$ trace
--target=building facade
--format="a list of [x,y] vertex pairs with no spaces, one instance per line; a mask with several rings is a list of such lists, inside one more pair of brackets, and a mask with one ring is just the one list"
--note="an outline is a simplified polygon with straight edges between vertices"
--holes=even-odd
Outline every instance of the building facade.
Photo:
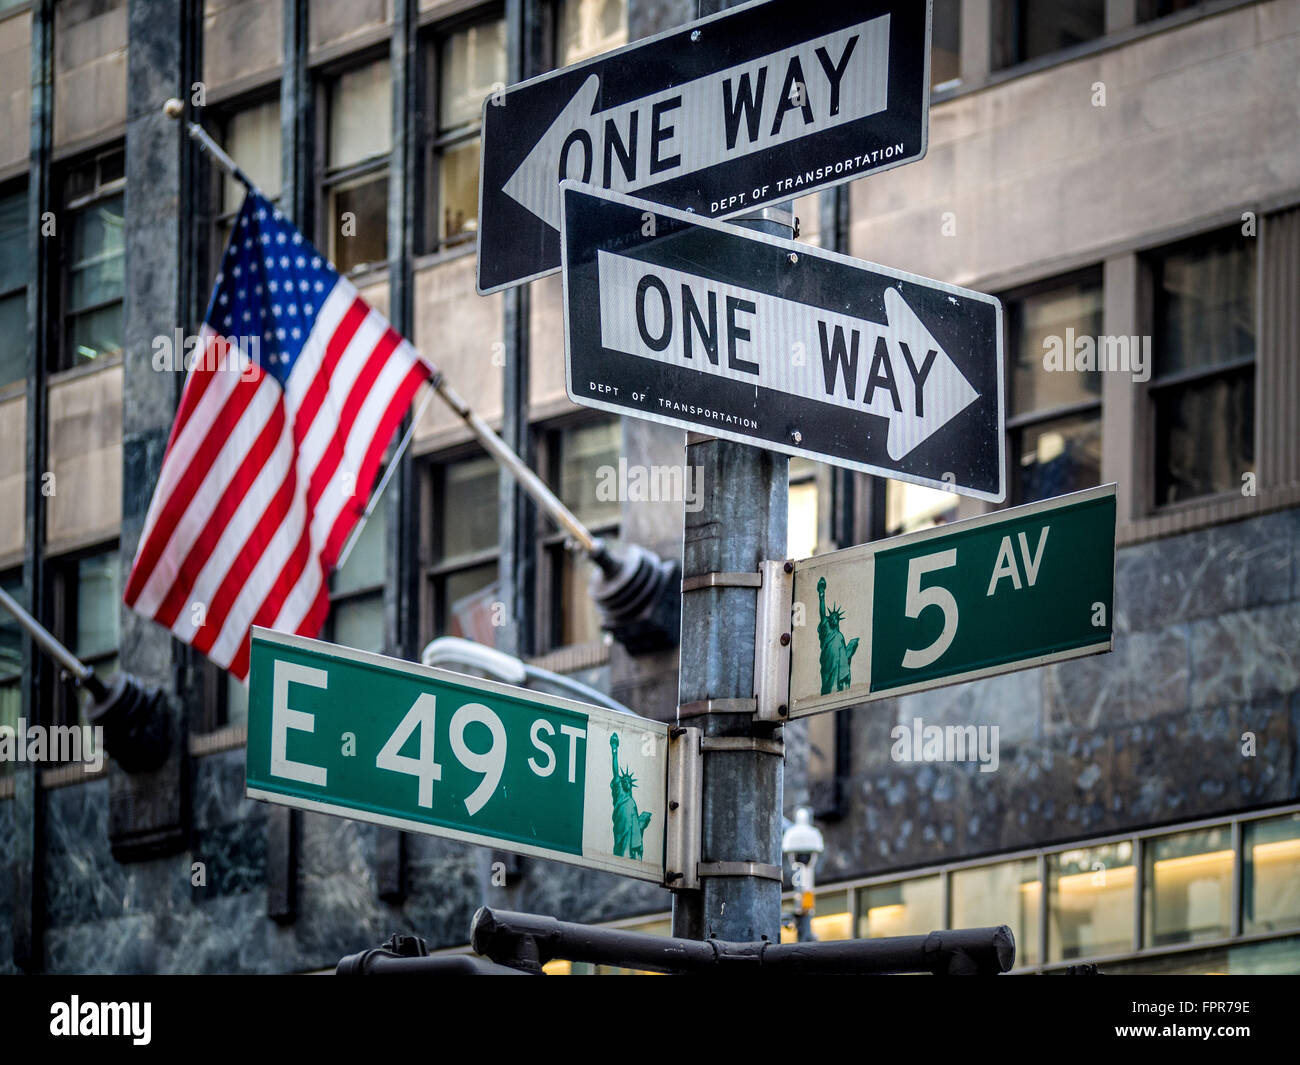
[[[1300,0],[934,0],[930,142],[925,160],[795,202],[803,241],[1001,296],[1006,311],[1009,506],[1107,482],[1119,485],[1114,652],[828,714],[787,725],[786,813],[809,804],[825,834],[815,928],[824,939],[1010,923],[1026,972],[1095,960],[1112,972],[1300,972]],[[668,892],[610,876],[252,802],[243,797],[244,687],[120,603],[184,377],[155,364],[159,339],[196,332],[240,193],[161,113],[164,99],[180,96],[232,156],[595,530],[680,559],[684,500],[608,499],[608,470],[681,466],[684,433],[575,407],[565,394],[559,277],[484,298],[474,293],[480,107],[495,88],[681,24],[697,15],[697,0],[0,0],[0,582],[99,673],[125,669],[168,693],[174,744],[161,770],[128,775],[113,763],[0,761],[0,971],[315,971],[402,930],[459,951],[480,904],[667,932]],[[333,576],[326,640],[412,658],[437,634],[467,634],[599,686],[644,715],[671,721],[678,697],[675,650],[635,656],[602,638],[583,563],[437,402],[415,421],[415,442],[344,568]],[[792,460],[788,556],[797,558],[994,509],[977,501]],[[0,615],[0,725],[77,723],[79,698]],[[900,728],[996,726],[996,762],[910,762],[899,755]]]

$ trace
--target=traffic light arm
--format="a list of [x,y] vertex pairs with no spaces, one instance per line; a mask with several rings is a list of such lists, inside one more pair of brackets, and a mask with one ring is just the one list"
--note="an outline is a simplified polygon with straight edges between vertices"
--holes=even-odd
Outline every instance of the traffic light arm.
[[719,967],[772,973],[833,974],[879,974],[930,973],[936,975],[995,975],[1009,970],[1014,964],[1016,944],[1008,926],[930,932],[926,935],[797,944],[745,943],[665,937],[558,921],[551,917],[482,908],[475,914],[471,929],[471,944],[476,951],[498,963],[528,972],[539,972],[546,962],[557,959],[671,973],[718,971]]

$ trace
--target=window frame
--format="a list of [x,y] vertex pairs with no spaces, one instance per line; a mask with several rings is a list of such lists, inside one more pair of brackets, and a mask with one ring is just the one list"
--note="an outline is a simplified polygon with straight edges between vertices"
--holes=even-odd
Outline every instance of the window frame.
[[[51,611],[49,628],[53,635],[84,663],[96,670],[96,676],[102,680],[107,677],[98,667],[109,661],[121,658],[121,585],[118,590],[118,646],[111,650],[84,656],[76,646],[76,623],[79,606],[78,564],[88,559],[119,554],[119,582],[124,582],[126,574],[121,568],[120,541],[113,539],[68,552],[47,560]],[[54,667],[49,697],[42,699],[38,716],[42,724],[64,726],[81,724],[81,709],[75,685],[61,680],[61,670]]]
[[1253,417],[1253,451],[1258,475],[1258,458],[1261,452],[1260,339],[1262,332],[1262,289],[1264,268],[1261,240],[1253,237],[1254,283],[1252,287],[1254,354],[1214,364],[1157,375],[1156,371],[1163,335],[1161,328],[1165,300],[1162,282],[1163,263],[1170,256],[1240,231],[1236,222],[1188,235],[1169,243],[1150,248],[1140,253],[1145,321],[1152,339],[1152,376],[1142,385],[1139,408],[1146,426],[1142,439],[1144,460],[1142,485],[1146,494],[1144,511],[1147,516],[1159,516],[1198,508],[1240,498],[1240,486],[1165,503],[1159,501],[1159,471],[1157,466],[1160,444],[1157,404],[1162,393],[1249,373],[1251,377],[1250,393]]
[[314,71],[315,129],[314,173],[315,177],[317,232],[324,237],[316,243],[325,245],[322,250],[341,276],[353,281],[360,277],[386,270],[390,267],[393,255],[388,228],[387,207],[391,191],[385,187],[384,243],[386,256],[381,260],[360,262],[344,270],[338,263],[338,228],[333,213],[334,197],[346,187],[380,175],[391,177],[393,134],[392,82],[389,82],[389,150],[337,167],[332,167],[329,162],[332,146],[330,129],[332,116],[331,95],[341,78],[371,65],[386,65],[389,57],[387,44],[352,53],[343,60]]
[[[48,372],[56,373],[96,363],[96,359],[76,357],[71,345],[71,323],[74,315],[79,318],[116,305],[121,306],[125,326],[125,283],[120,297],[71,310],[72,246],[70,227],[74,214],[118,196],[122,196],[124,220],[126,183],[124,141],[116,141],[70,160],[59,168],[58,178],[60,221],[64,227],[64,239],[60,240],[55,267],[56,275],[55,291],[58,297],[57,343],[52,345],[50,356],[53,363]],[[100,161],[116,154],[123,155],[123,175],[103,183],[96,172],[93,190],[72,199],[67,196],[67,186],[73,174],[91,167],[98,169]],[[123,349],[105,354],[104,359],[120,356]]]
[[448,578],[495,562],[499,582],[501,553],[498,535],[491,545],[471,554],[459,556],[449,562],[442,559],[442,528],[437,516],[447,500],[446,473],[449,468],[460,463],[491,458],[478,444],[468,444],[438,454],[421,463],[420,480],[421,487],[420,576],[420,629],[422,645],[442,635],[447,635],[450,618],[450,604],[446,598],[446,583]]
[[[539,655],[590,645],[589,643],[567,644],[562,642],[564,593],[562,576],[569,535],[537,508],[535,532],[539,546],[538,556],[537,645]],[[561,442],[565,434],[608,421],[621,429],[621,416],[592,412],[570,415],[532,426],[537,448],[537,470],[545,471],[544,479],[549,488],[559,496],[563,450]],[[626,517],[620,500],[619,516],[586,525],[596,538],[617,539]],[[598,637],[593,643],[602,643],[604,638]]]
[[[438,21],[422,32],[419,51],[423,67],[423,89],[426,103],[420,149],[415,156],[423,170],[424,207],[422,225],[416,229],[422,255],[450,258],[476,250],[478,229],[461,233],[450,239],[441,237],[442,200],[441,183],[443,160],[450,151],[482,138],[482,119],[443,129],[440,125],[442,50],[447,41],[458,33],[505,19],[504,4],[496,2],[478,6],[457,16]],[[550,43],[551,54],[546,57],[548,67],[554,59],[554,45]],[[544,11],[553,23],[552,5],[545,5]],[[549,27],[544,39],[553,42],[554,30]],[[481,154],[479,185],[481,191]]]
[[[1058,420],[1086,416],[1095,412],[1103,440],[1105,436],[1104,386],[1095,398],[1057,404],[1013,414],[1015,401],[1015,372],[1010,360],[1016,354],[1020,339],[1016,328],[1024,324],[1011,309],[1012,305],[1074,285],[1095,281],[1101,291],[1104,317],[1105,285],[1104,264],[1099,262],[1035,281],[1000,294],[999,298],[1004,306],[1004,349],[1009,358],[1004,377],[1005,429],[1005,440],[1007,497],[1003,507],[1017,506],[1032,501],[1021,498],[1017,476],[1024,431]],[[1104,474],[1099,465],[1099,484],[1105,483]]]
[[[25,175],[0,186],[0,200],[12,197],[23,199],[25,207],[22,234],[25,243],[27,239],[29,222],[26,208],[29,190]],[[8,289],[0,288],[0,301],[22,294],[24,311],[23,315],[25,327],[27,322],[26,299],[30,279],[28,272],[24,272],[20,283]],[[0,396],[6,395],[8,389],[19,390],[18,386],[25,384],[30,356],[29,352],[24,356],[25,371],[23,375],[10,382],[0,381]],[[22,340],[22,346],[26,350],[26,336]],[[26,259],[26,247],[24,246],[22,258]]]

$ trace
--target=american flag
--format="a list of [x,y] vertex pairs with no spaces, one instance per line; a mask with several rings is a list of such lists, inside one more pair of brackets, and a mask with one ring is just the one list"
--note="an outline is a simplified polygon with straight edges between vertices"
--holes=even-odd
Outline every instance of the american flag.
[[124,597],[127,605],[164,626],[242,680],[247,676],[251,628],[255,625],[316,637],[328,613],[328,578],[367,501],[382,456],[420,384],[433,375],[429,366],[272,204],[257,192],[249,192],[237,217],[200,333]]

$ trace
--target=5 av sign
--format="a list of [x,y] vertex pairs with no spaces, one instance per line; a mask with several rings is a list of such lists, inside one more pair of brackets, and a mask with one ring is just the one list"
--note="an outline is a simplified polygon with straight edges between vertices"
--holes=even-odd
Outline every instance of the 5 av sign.
[[1110,485],[795,563],[788,711],[794,717],[1110,650],[1113,644],[1115,486]]
[[566,178],[711,217],[727,217],[922,158],[926,150],[929,76],[930,4],[917,0],[768,0],[727,10],[674,31],[518,85],[485,101],[479,220],[478,288],[482,294],[538,277],[560,267],[560,182]]

